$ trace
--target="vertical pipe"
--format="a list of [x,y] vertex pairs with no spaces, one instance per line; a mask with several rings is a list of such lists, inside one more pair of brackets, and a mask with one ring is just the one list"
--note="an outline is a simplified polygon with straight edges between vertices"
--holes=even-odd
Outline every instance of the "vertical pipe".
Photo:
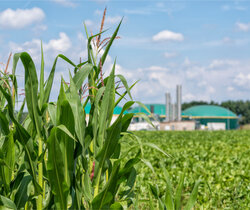
[[171,105],[171,112],[172,110],[171,117],[171,121],[175,121],[176,119],[176,104],[174,103],[172,104]]
[[181,102],[182,104],[181,99],[182,96],[181,96],[182,89],[181,85],[177,85],[176,94],[176,100],[177,106],[176,115],[176,119],[177,121],[181,121]]
[[170,108],[171,102],[171,97],[170,93],[166,93],[165,95],[166,101],[166,105],[165,110],[166,108],[165,115],[165,121],[168,122],[170,121],[170,112],[171,106]]

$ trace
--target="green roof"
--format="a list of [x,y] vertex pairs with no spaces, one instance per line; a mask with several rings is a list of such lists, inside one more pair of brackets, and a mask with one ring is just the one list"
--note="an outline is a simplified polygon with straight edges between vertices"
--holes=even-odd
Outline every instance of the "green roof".
[[[121,113],[122,109],[122,107],[118,106],[117,105],[114,109],[113,115],[114,114],[119,115]],[[90,113],[91,105],[89,102],[85,107],[85,111],[87,115],[88,114]],[[129,112],[125,111],[124,114],[128,113]]]
[[233,112],[228,109],[219,106],[211,105],[197,105],[199,106],[194,106],[183,111],[182,114],[182,115],[186,116],[201,117],[238,117]]
[[[165,105],[163,104],[144,104],[147,108],[150,112],[151,111],[151,107],[153,107],[153,113],[159,115],[165,115]],[[129,110],[128,112],[131,113],[138,113],[142,112],[146,114],[148,114],[148,112],[142,107],[138,106],[136,107],[135,107]]]

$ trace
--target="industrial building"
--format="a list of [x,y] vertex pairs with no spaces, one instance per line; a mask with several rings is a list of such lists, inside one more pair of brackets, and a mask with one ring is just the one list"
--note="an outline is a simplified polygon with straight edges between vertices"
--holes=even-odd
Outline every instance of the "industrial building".
[[[143,107],[135,107],[128,111],[131,113],[137,113],[142,112],[149,115],[150,118],[152,115],[157,116],[160,123],[159,127],[161,131],[162,130],[193,130],[197,129],[202,130],[219,130],[238,129],[238,117],[234,113],[227,109],[219,106],[209,105],[204,105],[194,106],[183,111],[181,111],[181,89],[182,89],[181,85],[177,85],[176,92],[176,101],[174,104],[171,100],[171,93],[165,93],[166,103],[164,104],[144,104],[151,113],[150,115]],[[135,123],[139,123],[143,120],[139,117],[135,115],[133,122]]]
[[222,130],[237,129],[238,127],[238,117],[232,112],[228,109],[219,106],[209,105],[197,105],[199,106],[194,106],[183,111],[182,114],[182,118],[183,120],[187,120],[196,121],[196,124],[197,128],[211,130]]

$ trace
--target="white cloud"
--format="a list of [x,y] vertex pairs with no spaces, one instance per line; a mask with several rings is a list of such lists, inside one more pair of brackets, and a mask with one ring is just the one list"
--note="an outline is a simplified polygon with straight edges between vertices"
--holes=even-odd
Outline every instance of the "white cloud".
[[47,49],[51,49],[57,51],[64,52],[68,50],[71,46],[71,42],[69,37],[65,34],[67,33],[61,32],[59,35],[59,39],[56,39],[50,40],[48,44],[46,45]]
[[225,68],[225,66],[235,66],[239,65],[239,61],[237,60],[223,60],[215,59],[217,60],[213,60],[209,66],[209,68],[218,68],[222,67]]
[[121,16],[117,16],[111,17],[112,16],[107,16],[105,20],[105,23],[108,24],[115,24],[120,22],[122,18]]
[[211,86],[207,86],[207,92],[210,94],[215,93],[215,88]]
[[231,92],[235,90],[235,88],[231,86],[228,86],[227,89],[228,92]]
[[54,2],[66,7],[76,7],[76,4],[71,0],[51,0]]
[[157,66],[151,66],[147,68],[142,69],[144,70],[142,71],[154,71],[158,72],[161,71],[165,72],[169,71],[169,69],[165,67]]
[[25,28],[26,27],[35,23],[41,22],[45,17],[45,14],[42,9],[35,7],[31,9],[21,9],[13,10],[9,8],[0,13],[0,26],[4,28],[17,29]]
[[238,22],[237,21],[236,26],[238,29],[238,30],[242,31],[246,31],[245,32],[250,30],[250,23],[242,23]]
[[172,58],[177,56],[177,54],[173,52],[165,52],[164,55],[164,57],[168,59],[168,58]]
[[[133,73],[133,79],[140,80],[132,92],[134,94],[135,100],[139,100],[148,103],[164,103],[164,92],[171,92],[173,99],[175,99],[175,88],[177,84],[182,84],[183,90],[183,101],[201,100],[206,101],[214,100],[219,102],[224,100],[233,99],[231,100],[245,99],[250,89],[250,60],[248,61],[224,59],[225,60],[217,59],[213,60],[208,64],[204,65],[191,61],[188,58],[181,63],[176,64],[175,67],[167,66],[165,67],[161,66],[152,66],[130,70],[129,72]],[[160,70],[166,68],[168,71],[162,71]]]
[[165,41],[182,41],[184,40],[184,36],[180,33],[176,33],[168,30],[164,30],[160,32],[153,36],[152,40],[156,42]]
[[242,87],[243,88],[250,88],[250,74],[248,73],[244,73],[240,72],[242,73],[237,74],[234,80],[234,83],[238,86]]
[[[43,41],[43,46],[45,65],[45,78],[49,77],[48,76],[54,61],[56,57],[59,53],[63,54],[75,63],[78,64],[81,56],[82,62],[86,60],[87,58],[86,43],[87,41],[80,33],[75,35],[76,37],[71,40],[66,33],[62,32],[58,36],[54,38],[47,41]],[[14,53],[21,52],[25,51],[29,53],[33,60],[39,72],[40,67],[41,53],[41,40],[37,39],[33,39],[23,43],[18,43],[10,42],[8,51]],[[61,59],[58,59],[54,81],[51,96],[51,101],[56,100],[59,91],[58,87],[60,87],[61,75],[66,80],[64,81],[69,81],[69,75],[68,71],[71,69],[72,71],[72,66],[66,62]],[[18,73],[20,75],[24,75],[21,72],[23,67],[19,61]],[[19,81],[23,82],[23,77],[21,77]],[[72,47],[72,42],[74,43],[74,47]]]
[[126,69],[120,65],[118,64],[116,64],[116,68],[115,71],[116,75],[119,74],[123,75],[126,79],[132,79],[133,77],[133,73],[127,69]]
[[[43,49],[45,54],[48,54],[48,59],[50,60],[55,59],[55,56],[59,53],[64,53],[68,51],[71,47],[71,41],[67,35],[63,32],[61,32],[58,39],[52,39],[47,42],[43,42]],[[39,62],[40,60],[40,56],[41,40],[37,39],[33,39],[33,40],[25,42],[21,44],[13,43],[15,42],[10,42],[9,45],[10,51],[15,52],[13,53],[26,51],[30,53],[35,62]]]

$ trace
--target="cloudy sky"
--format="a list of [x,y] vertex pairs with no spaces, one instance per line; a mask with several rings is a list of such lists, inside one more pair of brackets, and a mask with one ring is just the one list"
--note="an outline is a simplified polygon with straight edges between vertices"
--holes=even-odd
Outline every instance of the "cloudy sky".
[[[117,73],[121,73],[126,76],[130,84],[136,80],[140,80],[133,92],[134,98],[145,103],[164,103],[164,92],[175,94],[175,88],[177,84],[182,84],[183,90],[183,101],[200,100],[208,101],[213,100],[219,102],[227,100],[250,99],[250,1],[217,0],[177,0],[169,1],[137,0],[131,1],[113,0],[81,0],[74,1],[64,0],[35,0],[31,1],[17,0],[0,0],[0,62],[6,63],[9,53],[14,53],[22,51],[28,51],[34,59],[38,69],[40,64],[40,43],[42,39],[44,48],[46,71],[49,72],[55,57],[58,53],[62,53],[74,61],[79,63],[79,58],[86,59],[86,41],[83,24],[84,20],[89,30],[94,33],[98,32],[103,10],[107,5],[107,14],[105,28],[109,29],[104,36],[110,36],[123,16],[124,18],[119,35],[122,39],[116,40],[106,64],[105,69],[109,69],[116,57],[117,59]],[[52,98],[56,95],[61,74],[67,79],[69,66],[60,60],[57,70]],[[19,78],[23,77],[23,72],[20,65],[18,71]]]

